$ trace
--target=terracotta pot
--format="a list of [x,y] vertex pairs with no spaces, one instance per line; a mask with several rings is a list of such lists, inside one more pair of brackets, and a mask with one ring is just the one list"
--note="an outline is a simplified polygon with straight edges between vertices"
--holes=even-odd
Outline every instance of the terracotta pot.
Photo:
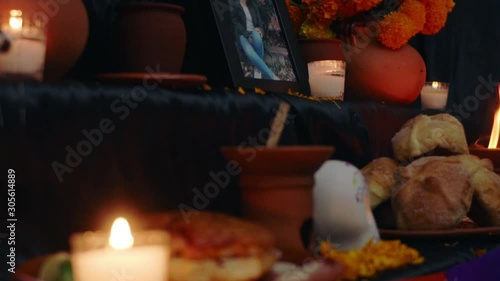
[[115,34],[117,61],[121,71],[128,72],[146,72],[147,66],[155,69],[158,64],[161,72],[176,73],[180,73],[184,58],[186,46],[186,31],[184,22],[181,16],[184,12],[184,8],[180,6],[176,5],[156,3],[131,3],[119,6],[119,14],[116,25]]
[[410,45],[406,45],[397,50],[390,49],[382,45],[376,40],[372,40],[367,46],[355,46],[349,54],[346,53],[346,98],[356,100],[364,100],[395,104],[407,105],[413,103],[418,97],[423,87],[426,80],[426,66],[424,61],[420,54]]
[[314,61],[327,60],[341,60],[345,61],[344,55],[342,51],[342,41],[335,39],[299,39],[299,45],[303,58],[306,63]]
[[305,222],[312,217],[312,190],[314,183],[314,174],[325,161],[329,159],[335,148],[327,146],[283,146],[274,148],[256,147],[239,148],[233,147],[222,148],[222,152],[228,161],[236,161],[242,169],[239,178],[243,196],[243,206],[244,216],[267,227],[275,236],[278,248],[282,251],[284,260],[298,263],[302,263],[310,254],[305,248],[301,238],[300,230]]
[[62,78],[79,59],[85,48],[88,39],[89,29],[89,23],[86,9],[81,0],[49,0],[45,1],[33,0],[2,0],[0,7],[0,12],[5,12],[14,9],[18,9],[33,15],[47,25],[47,42],[46,59],[44,73],[44,80],[57,80]]
[[477,156],[480,158],[486,158],[491,160],[493,164],[494,170],[497,174],[500,174],[500,150],[499,148],[489,149],[488,146],[490,138],[489,134],[488,136],[485,136],[481,137],[477,140],[471,145],[469,147],[469,153],[473,155]]

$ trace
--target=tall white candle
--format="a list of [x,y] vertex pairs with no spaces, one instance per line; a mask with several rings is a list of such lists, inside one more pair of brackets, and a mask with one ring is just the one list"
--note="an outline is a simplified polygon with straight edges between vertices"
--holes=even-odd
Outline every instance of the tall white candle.
[[[168,237],[168,233],[156,231],[137,233],[132,236],[127,222],[123,223],[123,219],[117,219],[113,225],[108,245],[104,248],[88,249],[81,249],[83,243],[98,244],[105,239],[102,234],[92,233],[88,233],[77,235],[72,238],[72,244],[73,250],[71,255],[71,259],[75,281],[99,281],[122,280],[137,280],[164,281],[168,280],[168,267],[170,251],[165,239],[162,238]],[[156,243],[147,243],[156,239]]]
[[440,82],[427,82],[424,86],[421,92],[421,103],[423,109],[443,109],[446,107],[448,96],[448,84]]

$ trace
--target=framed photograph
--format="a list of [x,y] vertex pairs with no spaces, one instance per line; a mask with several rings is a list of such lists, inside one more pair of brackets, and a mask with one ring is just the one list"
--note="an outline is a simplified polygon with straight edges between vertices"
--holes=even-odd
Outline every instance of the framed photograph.
[[210,0],[211,5],[234,86],[250,89],[257,87],[267,91],[286,93],[289,89],[308,95],[310,94],[307,72],[307,67],[301,55],[285,2],[281,0]]

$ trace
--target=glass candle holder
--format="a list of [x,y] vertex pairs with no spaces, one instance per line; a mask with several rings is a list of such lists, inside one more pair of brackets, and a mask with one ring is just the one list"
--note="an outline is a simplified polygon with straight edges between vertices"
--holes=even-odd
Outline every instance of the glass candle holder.
[[319,97],[331,97],[342,101],[344,97],[345,79],[345,73],[346,65],[345,61],[337,60],[324,60],[320,61],[308,62],[309,83],[312,96]]
[[12,10],[0,13],[0,79],[5,80],[34,80],[41,81],[43,78],[46,50],[46,29],[43,25],[42,21],[35,18],[29,14],[20,10]]
[[[71,261],[73,272],[74,281],[99,281],[122,280],[139,280],[162,281],[168,280],[168,266],[170,258],[170,237],[168,233],[163,231],[144,231],[135,233],[125,232],[125,236],[114,237],[113,229],[111,235],[107,232],[87,232],[74,234],[70,237],[71,255]],[[126,242],[132,238],[132,244]]]
[[435,81],[431,82],[426,82],[421,92],[421,101],[422,109],[445,109],[447,103],[449,88],[449,84],[442,82]]

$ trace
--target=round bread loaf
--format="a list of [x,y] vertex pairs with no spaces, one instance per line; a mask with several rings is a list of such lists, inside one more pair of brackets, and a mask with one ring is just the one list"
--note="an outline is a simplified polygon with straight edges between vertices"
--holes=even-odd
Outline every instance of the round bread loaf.
[[405,230],[429,230],[450,229],[458,226],[467,215],[470,208],[474,191],[470,182],[470,177],[486,163],[473,155],[458,155],[442,158],[434,158],[430,159],[422,158],[407,166],[398,168],[394,192],[392,198],[392,206],[396,220],[397,229]]
[[490,165],[480,168],[471,178],[471,183],[474,190],[474,195],[469,215],[470,218],[480,226],[500,226],[500,176],[493,171],[493,165],[489,159],[483,159],[483,161],[488,161]]
[[447,113],[443,113],[430,116],[426,115],[419,115],[414,118],[407,121],[391,140],[395,158],[401,162],[408,163],[419,157],[433,155],[433,151],[440,148],[451,153],[448,154],[469,154],[467,142],[463,126],[458,119]]
[[398,166],[398,162],[393,159],[386,157],[382,157],[372,161],[367,165],[361,169],[361,172],[365,178],[366,182],[367,182],[370,200],[370,204],[372,209],[376,207],[391,197],[393,185],[394,185],[394,174]]

